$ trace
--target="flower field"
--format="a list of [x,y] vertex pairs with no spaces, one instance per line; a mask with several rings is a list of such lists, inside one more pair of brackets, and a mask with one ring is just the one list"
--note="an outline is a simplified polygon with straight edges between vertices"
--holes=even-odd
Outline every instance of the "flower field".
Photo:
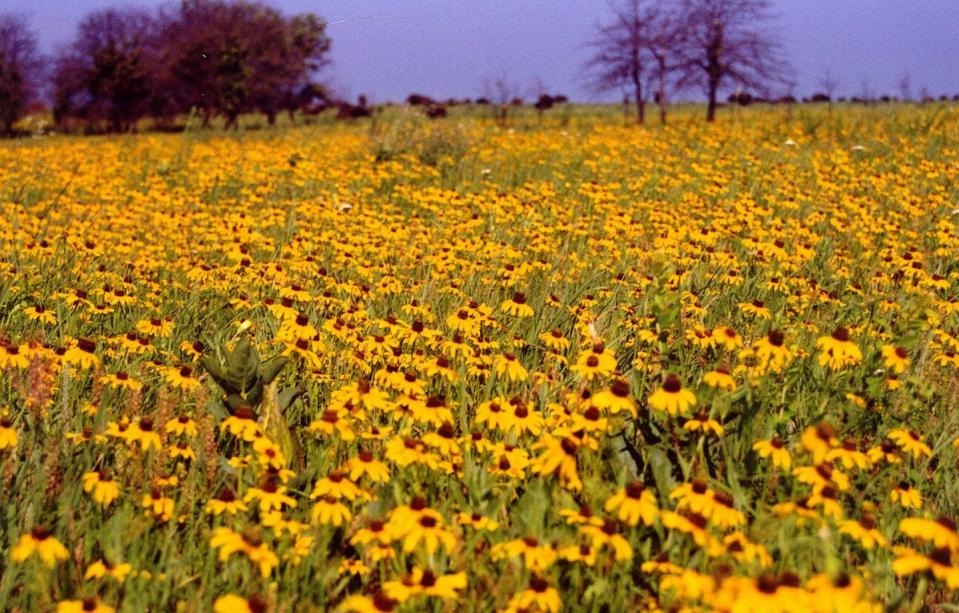
[[957,602],[959,581],[959,112],[955,105],[820,109],[743,109],[708,127],[681,113],[669,128],[627,126],[611,111],[516,119],[509,130],[469,114],[429,124],[400,116],[369,123],[316,125],[257,132],[47,138],[0,145],[0,609],[25,611],[558,611],[712,610],[745,612],[917,610]]

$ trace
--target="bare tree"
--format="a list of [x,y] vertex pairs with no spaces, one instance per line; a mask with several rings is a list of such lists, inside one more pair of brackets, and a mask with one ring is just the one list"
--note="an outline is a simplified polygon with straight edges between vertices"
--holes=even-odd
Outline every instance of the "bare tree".
[[771,84],[784,82],[789,70],[779,43],[763,30],[772,17],[768,0],[683,0],[681,7],[681,19],[684,29],[684,55],[682,85],[702,87],[707,97],[707,121],[714,121],[720,89],[731,85],[767,97],[771,94]]
[[495,107],[497,120],[501,126],[506,126],[508,122],[509,107],[521,105],[520,88],[517,84],[510,80],[506,72],[504,70],[499,76],[493,79],[487,79],[483,88],[483,97],[489,99]]
[[819,79],[818,84],[822,89],[826,96],[833,100],[840,83],[837,77],[833,74],[831,69],[827,69]]
[[[610,23],[596,25],[596,37],[587,44],[595,51],[584,67],[590,76],[590,86],[598,93],[619,89],[625,86],[631,87],[636,108],[637,122],[641,124],[645,121],[645,108],[647,93],[644,87],[655,61],[649,51],[657,34],[662,11],[656,7],[646,6],[643,0],[623,0],[621,4],[609,4],[613,15]],[[669,51],[664,47],[657,47],[666,55]]]
[[868,80],[864,78],[861,82],[860,87],[860,93],[859,100],[862,104],[867,105],[871,103],[875,97],[875,94]]
[[36,37],[29,28],[25,19],[16,15],[0,15],[0,121],[6,134],[12,135],[14,123],[25,114],[30,104],[36,97],[42,69],[42,61],[37,49]]
[[659,11],[653,18],[652,36],[648,43],[647,49],[653,61],[650,78],[655,87],[654,99],[658,106],[660,123],[665,125],[666,119],[669,90],[673,74],[679,67],[677,48],[681,43],[682,39],[679,19],[675,13],[670,11]]
[[898,83],[900,95],[903,102],[908,102],[912,100],[911,87],[911,74],[906,70],[900,78]]
[[835,97],[835,95],[840,83],[837,77],[834,76],[831,69],[827,68],[818,81],[818,85],[822,90],[823,95],[825,95],[827,99],[829,113],[831,114]]

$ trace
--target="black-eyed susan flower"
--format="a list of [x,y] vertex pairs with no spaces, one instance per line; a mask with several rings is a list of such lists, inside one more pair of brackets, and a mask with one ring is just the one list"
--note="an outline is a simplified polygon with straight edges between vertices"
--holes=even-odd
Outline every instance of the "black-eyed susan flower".
[[311,516],[314,521],[324,525],[331,525],[335,527],[339,527],[347,522],[351,519],[352,515],[348,507],[337,499],[333,497],[327,496],[316,501],[311,508]]
[[214,528],[210,540],[210,546],[219,550],[218,559],[224,562],[235,553],[241,553],[258,568],[262,577],[269,577],[273,570],[279,563],[279,559],[256,531],[250,530],[240,533],[225,527]]
[[83,370],[98,368],[100,364],[100,359],[96,354],[96,344],[93,340],[85,338],[79,338],[64,354],[62,358],[64,364],[74,366]]
[[217,516],[223,514],[235,515],[249,509],[243,500],[239,499],[234,491],[228,487],[223,487],[215,498],[209,499],[204,508],[205,512]]
[[912,538],[931,543],[936,547],[944,547],[959,553],[959,536],[955,522],[949,517],[942,516],[936,519],[914,518],[904,518],[899,525],[899,530],[904,534]]
[[448,554],[456,548],[456,537],[450,530],[445,527],[443,517],[437,512],[424,512],[418,520],[408,525],[408,529],[397,528],[394,534],[396,538],[402,540],[404,552],[409,553],[415,550],[422,542],[428,555],[432,557],[441,544]]
[[123,583],[134,571],[132,565],[128,563],[114,563],[104,558],[89,565],[86,570],[84,576],[84,580],[98,580],[107,577],[111,578],[119,583]]
[[736,382],[728,369],[722,366],[708,372],[703,375],[703,382],[707,385],[711,387],[728,391],[734,391],[736,388]]
[[510,611],[517,611],[536,610],[551,613],[559,612],[562,607],[562,601],[559,593],[545,578],[535,575],[529,579],[528,587],[511,598],[508,605]]
[[147,417],[143,417],[130,427],[126,438],[132,443],[138,444],[142,451],[154,450],[159,451],[162,447],[162,441],[160,435],[154,429],[153,419]]
[[615,415],[623,411],[629,412],[634,418],[637,414],[636,403],[631,394],[629,385],[625,380],[617,378],[611,384],[608,388],[597,393],[591,397],[591,402],[596,408],[608,411],[610,414]]
[[358,454],[347,462],[346,467],[349,477],[353,482],[365,477],[374,482],[384,483],[390,481],[390,471],[386,464],[376,459],[373,454],[366,450],[361,450]]
[[769,372],[779,372],[789,364],[793,357],[794,353],[785,343],[785,334],[778,330],[770,330],[767,334],[752,345],[750,350],[740,353],[740,359],[751,353],[758,361],[757,365],[760,373]]
[[569,341],[564,334],[559,328],[554,328],[551,330],[540,334],[538,338],[548,349],[559,352],[564,352],[568,349],[570,344]]
[[178,417],[168,420],[164,426],[164,432],[171,435],[193,437],[197,435],[198,431],[196,422],[190,417],[186,415],[180,415]]
[[174,506],[174,501],[170,498],[164,495],[159,488],[153,487],[150,492],[142,497],[141,502],[141,506],[144,510],[144,514],[151,517],[160,522],[167,522],[172,518]]
[[613,352],[600,342],[596,342],[588,349],[580,354],[571,369],[575,373],[581,378],[590,381],[598,377],[607,377],[615,371],[617,364]]
[[767,306],[760,300],[755,300],[748,303],[744,302],[739,304],[740,309],[747,314],[762,319],[768,320],[772,317],[771,312]]
[[805,587],[813,596],[813,602],[819,601],[823,603],[837,611],[853,611],[859,613],[872,613],[880,611],[880,604],[876,601],[865,584],[862,578],[851,576],[843,571],[832,577],[823,573],[813,576],[806,582]]
[[560,510],[559,515],[565,518],[566,525],[579,525],[583,524],[598,525],[602,525],[603,520],[593,514],[592,510],[587,505],[582,505],[576,509],[564,509]]
[[258,595],[252,595],[245,597],[234,594],[227,594],[217,598],[213,605],[213,613],[267,613],[270,609],[269,605],[263,598]]
[[28,319],[48,325],[54,325],[58,322],[55,314],[41,305],[36,305],[34,306],[29,306],[23,309],[24,314],[26,315]]
[[3,409],[0,413],[0,451],[8,449],[14,450],[18,443],[18,438],[17,431],[14,429],[12,420],[10,418],[7,410]]
[[661,511],[660,518],[663,526],[668,529],[677,531],[689,535],[699,547],[703,548],[708,555],[713,556],[721,555],[724,551],[722,543],[707,531],[708,519],[700,514],[692,512],[679,513],[671,511]]
[[711,418],[705,410],[701,410],[696,416],[686,420],[683,424],[683,430],[690,432],[701,432],[705,434],[711,433],[718,437],[722,436],[725,430],[722,424],[715,419]]
[[189,392],[197,390],[201,387],[201,383],[197,377],[197,373],[193,367],[189,365],[181,365],[183,366],[166,368],[163,372],[163,378],[170,386],[176,389]]
[[322,478],[317,481],[309,498],[315,499],[327,496],[339,499],[344,498],[351,501],[361,497],[365,497],[365,492],[358,486],[343,474],[335,472],[327,476]]
[[507,300],[502,303],[501,309],[505,312],[516,317],[531,317],[535,314],[533,308],[527,304],[527,298],[524,293],[516,292]]
[[495,371],[498,376],[505,377],[512,381],[524,382],[529,378],[529,374],[525,367],[520,363],[516,355],[510,352],[505,352],[495,356],[493,366]]
[[135,327],[136,331],[143,335],[148,337],[165,338],[169,337],[172,333],[175,324],[169,316],[164,318],[154,318],[138,321]]
[[512,540],[494,545],[490,552],[493,559],[521,558],[525,567],[533,572],[543,572],[553,565],[558,555],[554,546],[549,543],[543,543],[535,537],[530,536]]
[[672,416],[687,413],[690,407],[695,406],[697,401],[694,393],[690,390],[683,388],[680,379],[674,374],[668,374],[664,380],[662,386],[648,398],[648,403],[653,409],[665,412]]
[[835,429],[829,424],[824,422],[816,426],[809,426],[803,433],[801,437],[801,442],[803,447],[812,454],[813,464],[818,464],[824,461],[827,453],[839,445],[839,441],[836,435]]
[[760,457],[769,458],[774,467],[786,470],[790,468],[792,461],[791,456],[783,441],[778,436],[771,439],[758,441],[752,447]]
[[560,559],[570,562],[580,562],[590,567],[595,566],[597,557],[597,549],[586,543],[578,545],[572,545],[560,548],[557,553]]
[[839,523],[839,532],[848,535],[860,543],[865,549],[870,550],[877,546],[881,547],[885,547],[887,543],[887,538],[877,529],[876,520],[871,516],[865,515],[857,520],[852,519],[844,520]]
[[820,493],[823,489],[833,485],[839,490],[844,491],[849,488],[849,478],[846,474],[826,463],[822,463],[814,466],[801,466],[793,469],[793,474],[800,482],[813,486],[814,493]]
[[531,410],[530,406],[519,397],[514,397],[503,412],[500,422],[500,428],[507,432],[512,432],[519,436],[530,434],[535,436],[541,433],[544,426],[545,420],[541,413],[535,410]]
[[609,513],[615,512],[616,517],[630,526],[636,526],[640,521],[648,527],[654,523],[659,510],[654,494],[641,483],[634,481],[629,483],[605,502],[604,509]]
[[533,461],[532,469],[539,474],[544,475],[558,474],[562,485],[574,491],[582,490],[582,482],[577,471],[577,452],[579,448],[579,444],[575,439],[560,432],[543,435],[535,446],[543,450],[539,456]]
[[906,547],[894,547],[893,550],[897,557],[892,561],[892,569],[897,576],[906,576],[920,572],[929,571],[937,579],[943,582],[951,589],[959,589],[959,566],[956,566],[953,560],[953,553],[947,548],[936,548],[926,556]]
[[862,359],[862,353],[858,346],[850,340],[849,330],[839,325],[830,336],[824,336],[817,339],[816,345],[821,351],[818,360],[819,366],[826,366],[835,371],[859,363]]
[[723,346],[726,350],[731,351],[735,350],[743,345],[743,340],[740,334],[733,328],[726,326],[723,326],[712,329],[711,335],[715,342]]
[[855,467],[860,469],[864,469],[868,467],[870,463],[869,459],[865,452],[860,450],[857,442],[853,439],[846,439],[841,446],[832,449],[825,454],[825,461],[832,463],[841,463],[845,468],[850,469]]
[[746,521],[744,514],[735,508],[735,503],[733,497],[726,492],[718,491],[713,494],[714,504],[709,507],[709,513],[708,518],[710,523],[724,530],[735,527],[742,526]]
[[736,531],[723,537],[722,544],[728,554],[738,561],[749,564],[755,564],[762,568],[766,568],[772,565],[772,558],[764,546],[751,541],[741,532]]
[[93,471],[85,473],[82,477],[83,490],[91,495],[94,501],[101,506],[106,507],[119,497],[119,488],[112,475],[109,469],[104,468],[99,471]]
[[677,510],[689,510],[708,518],[711,514],[715,504],[714,493],[705,481],[697,479],[691,482],[679,484],[669,493],[669,498],[677,500]]
[[291,497],[287,494],[287,487],[279,484],[276,479],[266,477],[259,487],[249,487],[243,498],[244,502],[256,502],[261,513],[265,513],[272,510],[281,510],[285,507],[296,507],[296,500]]
[[912,454],[913,458],[918,458],[923,455],[931,458],[932,452],[931,448],[924,442],[924,437],[910,430],[899,428],[895,428],[886,435],[906,454]]
[[497,429],[502,429],[502,421],[508,406],[508,400],[501,397],[479,403],[476,409],[475,420],[477,424],[484,425],[490,428]]
[[897,374],[901,374],[906,371],[910,363],[909,355],[906,349],[892,345],[884,345],[881,349],[881,354],[884,360],[884,366]]
[[402,580],[387,581],[383,585],[383,589],[387,596],[399,602],[404,602],[413,597],[420,595],[452,600],[459,596],[459,591],[467,587],[467,577],[465,572],[442,574],[438,575],[428,569],[415,567],[410,575]]
[[340,564],[337,570],[338,575],[346,575],[356,577],[364,576],[370,573],[371,569],[361,560],[345,559]]
[[118,389],[124,389],[132,391],[138,391],[142,389],[142,383],[135,379],[125,372],[121,371],[105,375],[99,378],[99,383]]
[[[251,406],[241,406],[233,411],[232,414],[222,421],[219,426],[221,432],[225,431],[248,442],[251,442],[261,435],[261,430],[257,422],[257,418]],[[313,424],[311,424],[309,430],[314,431]],[[336,412],[332,413],[336,418]]]
[[459,512],[456,517],[457,522],[463,526],[468,526],[477,531],[496,532],[499,528],[499,522],[495,520],[478,513]]
[[35,555],[41,559],[46,566],[52,567],[59,561],[68,559],[69,553],[62,543],[51,535],[50,531],[41,525],[36,525],[30,533],[22,535],[11,551],[11,559],[15,562],[23,562]]
[[84,599],[72,600],[64,600],[57,603],[56,609],[56,613],[114,613],[114,608],[101,602],[97,597],[89,597]]
[[891,490],[890,498],[893,502],[897,502],[904,508],[909,509],[911,508],[918,509],[922,507],[923,501],[922,497],[918,489],[913,487],[907,481],[901,481]]
[[29,361],[26,355],[23,354],[18,346],[12,344],[0,343],[0,370],[13,369],[27,369],[29,366]]

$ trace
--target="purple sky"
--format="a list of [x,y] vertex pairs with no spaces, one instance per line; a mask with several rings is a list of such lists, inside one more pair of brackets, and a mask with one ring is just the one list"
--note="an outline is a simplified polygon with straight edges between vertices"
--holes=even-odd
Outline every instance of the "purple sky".
[[[484,93],[484,83],[504,74],[529,97],[540,83],[550,92],[565,93],[579,100],[595,99],[578,78],[579,68],[589,52],[583,46],[598,21],[605,19],[608,12],[606,0],[275,0],[271,3],[287,14],[313,11],[330,22],[334,65],[326,75],[340,93],[352,97],[364,92],[374,101],[401,100],[414,91],[438,97],[475,97]],[[772,0],[780,17],[776,26],[795,71],[798,95],[810,95],[828,68],[840,80],[839,94],[859,95],[865,87],[875,94],[898,94],[899,77],[909,72],[914,96],[925,86],[932,95],[959,93],[959,0]],[[109,6],[154,7],[163,3],[144,0],[0,0],[0,10],[19,12],[30,17],[46,51],[70,40],[79,21],[86,12]]]

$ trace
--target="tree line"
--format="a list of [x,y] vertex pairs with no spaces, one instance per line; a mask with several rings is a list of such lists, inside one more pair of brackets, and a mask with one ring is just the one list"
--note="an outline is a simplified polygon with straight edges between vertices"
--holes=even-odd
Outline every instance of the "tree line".
[[79,24],[73,41],[50,58],[40,55],[35,36],[22,16],[0,16],[0,121],[7,132],[45,92],[51,104],[54,121],[59,127],[75,122],[116,131],[132,130],[141,119],[150,115],[162,125],[187,112],[197,112],[206,127],[219,116],[227,127],[236,127],[239,115],[248,112],[262,112],[272,124],[280,113],[326,104],[326,90],[313,80],[318,70],[329,62],[330,41],[324,21],[312,13],[287,17],[270,6],[246,0],[185,0],[171,10],[107,9],[89,13]]
[[[329,63],[330,43],[325,22],[313,13],[289,16],[255,0],[182,0],[176,7],[161,10],[107,9],[88,14],[79,25],[73,41],[50,58],[40,55],[35,35],[22,17],[0,15],[0,126],[7,134],[37,99],[49,100],[56,126],[121,131],[132,130],[143,117],[152,117],[162,129],[186,113],[197,113],[205,128],[220,117],[227,128],[236,127],[240,114],[259,111],[272,126],[280,113],[317,112],[335,105],[338,118],[368,117],[373,112],[362,95],[356,104],[334,100],[316,78],[318,71]],[[769,0],[610,0],[610,19],[596,26],[594,36],[588,43],[592,55],[582,68],[585,81],[596,93],[621,92],[625,104],[634,104],[636,121],[645,122],[647,103],[656,103],[660,121],[665,124],[669,99],[679,92],[697,91],[706,98],[706,121],[714,120],[723,95],[729,103],[744,105],[757,101],[795,102],[793,74],[780,43],[770,26],[773,19]],[[509,110],[523,103],[515,86],[504,76],[486,84],[487,93],[474,103],[496,105],[498,121],[505,124]],[[421,94],[411,94],[406,103],[423,107],[430,118],[446,117],[446,108],[458,101],[437,102]],[[810,101],[832,102],[838,81],[827,72]],[[547,94],[539,86],[533,106],[540,114],[567,97]],[[860,103],[877,99],[864,82],[862,94],[850,99]],[[898,83],[904,100],[911,99],[908,73]]]

